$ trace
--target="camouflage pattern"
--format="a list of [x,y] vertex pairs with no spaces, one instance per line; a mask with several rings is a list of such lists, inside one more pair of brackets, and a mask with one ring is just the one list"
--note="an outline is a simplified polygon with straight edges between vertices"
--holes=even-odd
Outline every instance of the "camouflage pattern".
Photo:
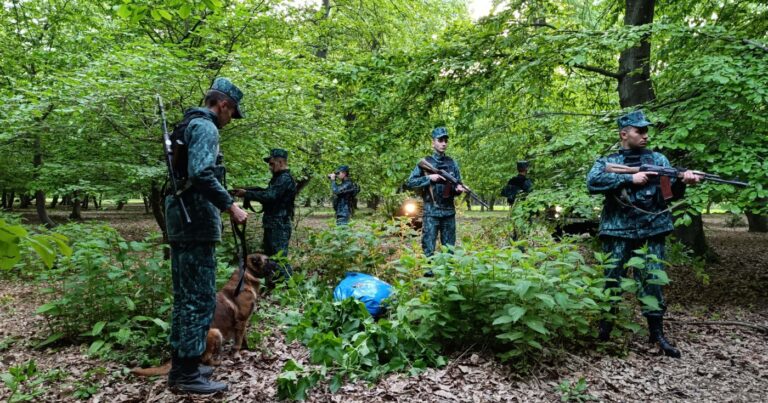
[[270,154],[266,157],[263,158],[263,161],[268,163],[271,158],[280,158],[287,159],[288,157],[288,153],[285,149],[276,148],[270,150]]
[[[670,163],[664,155],[648,150],[629,150],[621,149],[617,153],[598,159],[589,172],[587,178],[587,186],[590,194],[604,194],[605,198],[601,215],[600,230],[600,236],[612,236],[633,239],[643,239],[658,235],[670,233],[674,228],[670,212],[664,212],[667,206],[661,193],[659,177],[652,178],[645,186],[637,186],[632,184],[632,174],[605,173],[606,163],[615,163],[633,166],[648,164],[669,167]],[[682,182],[672,178],[671,183],[678,188],[682,187]],[[629,202],[640,209],[630,207]]]
[[235,103],[236,107],[236,111],[232,117],[236,119],[246,117],[242,111],[241,107],[241,103],[243,96],[242,91],[236,86],[227,78],[220,77],[215,79],[210,89],[211,90],[220,92],[225,94],[231,98]]
[[634,111],[622,116],[617,119],[617,124],[619,129],[623,129],[625,127],[631,126],[640,128],[652,125],[653,124],[649,121],[641,110],[637,110],[639,111]]
[[455,216],[446,216],[442,217],[430,216],[425,215],[423,218],[422,235],[422,247],[424,254],[428,257],[433,255],[436,247],[437,236],[439,231],[441,245],[446,246],[451,246],[455,245],[456,239],[456,225]]
[[[633,255],[633,251],[642,247],[647,244],[649,253],[654,255],[663,260],[665,256],[665,237],[661,235],[645,239],[631,239],[607,236],[601,238],[603,251],[611,254],[612,258],[619,259],[615,264],[606,270],[605,275],[606,281],[605,288],[610,289],[617,295],[621,294],[619,286],[622,278],[626,276],[627,269],[623,267]],[[665,263],[647,260],[644,269],[633,268],[634,278],[638,285],[637,297],[654,296],[659,304],[660,310],[650,310],[647,306],[643,305],[643,315],[650,317],[663,317],[666,310],[661,284],[650,284],[648,280],[658,280],[657,276],[648,272],[656,270],[665,271]]]
[[337,225],[347,225],[351,219],[352,209],[351,202],[355,192],[355,186],[351,179],[347,177],[338,184],[332,180],[331,183],[331,189],[334,195],[333,205],[336,215],[336,221]]
[[216,291],[215,284],[216,274],[215,243],[192,242],[188,243],[179,243],[173,242],[171,246],[172,283],[174,292],[170,342],[172,350],[181,358],[201,356],[206,347],[206,337],[214,314],[216,302]]
[[524,175],[518,174],[517,176],[510,179],[500,194],[506,198],[509,205],[514,204],[517,195],[522,192],[529,192],[533,189],[532,181]]
[[[423,210],[422,247],[426,256],[431,256],[434,252],[438,232],[440,233],[441,245],[455,245],[456,234],[455,217],[455,196],[459,194],[451,184],[446,182],[431,182],[426,174],[420,167],[416,166],[410,175],[406,184],[407,188],[419,190],[423,200]],[[447,156],[434,153],[431,157],[427,157],[428,162],[439,169],[443,169],[454,176],[457,180],[461,181],[459,166],[454,160]]]
[[431,135],[433,139],[435,139],[443,137],[448,137],[448,132],[446,128],[444,127],[437,127],[432,130]]
[[[292,231],[292,222],[294,207],[294,202],[297,192],[297,186],[289,170],[284,170],[274,173],[267,188],[263,190],[251,190],[246,192],[245,201],[256,201],[262,204],[263,208],[262,222],[264,231],[263,246],[265,255],[272,256],[282,251],[284,256],[288,257],[288,247]],[[292,272],[291,266],[286,266],[283,273],[289,276]]]
[[197,114],[202,116],[191,120],[185,131],[183,140],[188,146],[187,178],[182,188],[186,188],[181,196],[184,201],[191,219],[190,225],[184,222],[179,204],[175,197],[167,196],[165,200],[166,222],[169,242],[218,242],[221,238],[221,223],[220,212],[229,209],[233,200],[217,178],[217,174],[220,170],[216,163],[219,152],[219,143],[218,122],[215,114],[207,108],[194,108],[187,111],[184,115]]

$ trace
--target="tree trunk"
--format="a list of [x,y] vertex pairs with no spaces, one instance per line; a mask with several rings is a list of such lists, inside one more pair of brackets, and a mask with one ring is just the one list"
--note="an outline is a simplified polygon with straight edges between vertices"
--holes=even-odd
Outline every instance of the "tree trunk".
[[6,209],[7,195],[8,195],[6,190],[4,188],[2,192],[2,197],[0,200],[0,208]]
[[20,203],[19,207],[23,209],[28,208],[30,206],[32,198],[29,194],[25,193],[21,194],[20,195]]
[[[763,233],[768,232],[768,215],[762,215],[751,212],[747,212],[746,214],[748,222],[748,232],[759,232]],[[765,206],[766,203],[768,203],[768,199],[761,199],[757,201],[761,205]]]
[[[163,194],[162,190],[158,185],[156,181],[152,181],[150,190],[149,201],[153,215],[158,225],[161,230],[164,244],[168,244],[168,237],[164,213]],[[165,259],[170,259],[170,251],[168,248],[164,248],[164,255]]]
[[50,205],[50,208],[53,209],[58,205],[59,199],[59,195],[54,195],[52,201]]
[[703,221],[701,215],[694,215],[696,216],[691,216],[692,220],[691,224],[687,226],[682,226],[682,225],[675,227],[674,235],[678,240],[691,249],[696,256],[702,256],[709,257],[708,254],[709,250],[703,230]]
[[69,216],[70,219],[77,220],[82,220],[82,216],[81,212],[82,204],[79,199],[78,192],[75,192],[72,197],[72,210],[70,215]]
[[150,204],[147,195],[142,195],[142,198],[145,210],[145,214],[149,214],[150,212]]
[[81,203],[84,210],[88,210],[90,202],[90,196],[87,194],[85,194]]
[[373,210],[377,210],[381,202],[381,197],[378,195],[373,195],[367,200],[366,201],[366,207]]
[[126,203],[124,200],[119,200],[117,203],[116,210],[118,211],[122,211]]
[[93,205],[95,209],[99,209],[100,207],[100,202],[99,204],[97,197],[95,195],[92,197],[93,203]]
[[[47,214],[46,207],[46,200],[44,191],[40,189],[35,191],[36,204],[36,208],[39,220],[43,224],[48,228],[52,228],[56,225]],[[42,160],[41,139],[39,133],[35,138],[33,146],[34,147],[33,164],[35,171],[39,173],[39,170],[42,165]]]
[[15,192],[11,190],[6,207],[8,210],[12,210],[13,209],[13,205],[15,201]]
[[61,205],[63,206],[67,206],[71,205],[72,201],[72,199],[70,195],[64,195],[62,198]]

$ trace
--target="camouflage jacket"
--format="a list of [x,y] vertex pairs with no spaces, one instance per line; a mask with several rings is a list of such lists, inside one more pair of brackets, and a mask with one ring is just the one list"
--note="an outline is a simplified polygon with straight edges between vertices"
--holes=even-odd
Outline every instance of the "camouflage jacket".
[[295,181],[291,175],[289,170],[286,169],[273,174],[271,179],[267,188],[263,190],[250,190],[246,192],[245,200],[250,201],[256,201],[262,204],[263,208],[263,214],[262,221],[264,228],[273,228],[278,227],[290,222],[293,217],[294,207],[294,202],[297,192],[297,186]]
[[[423,212],[424,216],[439,217],[445,217],[455,215],[455,207],[454,202],[455,196],[459,194],[453,185],[447,182],[442,181],[438,182],[431,182],[425,172],[417,165],[410,175],[406,183],[407,188],[418,190],[421,194],[424,204]],[[435,152],[432,156],[425,159],[438,169],[442,169],[453,175],[459,181],[461,181],[460,169],[456,161],[445,155],[441,156]]]
[[186,111],[184,115],[197,114],[202,115],[191,120],[184,133],[183,139],[188,148],[186,189],[181,196],[187,208],[192,224],[186,224],[183,219],[183,214],[176,198],[168,195],[165,200],[166,220],[169,242],[216,242],[221,240],[221,221],[220,212],[229,209],[233,201],[216,176],[217,169],[216,162],[219,152],[219,137],[217,116],[207,108],[193,108]]
[[[666,157],[660,153],[647,150],[629,150],[621,149],[616,153],[598,159],[590,170],[587,176],[587,186],[590,194],[605,194],[600,223],[600,235],[634,239],[642,239],[657,235],[669,234],[674,229],[671,215],[663,198],[658,177],[652,178],[645,186],[632,185],[632,174],[605,173],[606,163],[614,163],[632,166],[647,164],[669,167],[670,163]],[[682,182],[672,178],[673,190],[680,195],[684,190]]]
[[351,203],[356,191],[356,186],[349,178],[345,178],[339,185],[335,181],[331,181],[331,189],[334,195],[333,206],[337,216],[351,216]]
[[518,174],[518,175],[510,179],[506,185],[502,190],[501,195],[507,198],[508,204],[513,204],[515,200],[517,195],[521,192],[530,192],[533,187],[532,181],[524,175]]

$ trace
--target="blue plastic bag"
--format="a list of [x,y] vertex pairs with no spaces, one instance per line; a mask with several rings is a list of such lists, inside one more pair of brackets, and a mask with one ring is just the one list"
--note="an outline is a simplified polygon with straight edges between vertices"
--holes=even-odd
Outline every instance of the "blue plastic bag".
[[354,272],[347,272],[345,277],[337,286],[334,291],[334,300],[339,301],[352,297],[362,302],[373,317],[377,317],[383,314],[387,308],[381,303],[392,294],[392,286],[376,277],[367,274]]

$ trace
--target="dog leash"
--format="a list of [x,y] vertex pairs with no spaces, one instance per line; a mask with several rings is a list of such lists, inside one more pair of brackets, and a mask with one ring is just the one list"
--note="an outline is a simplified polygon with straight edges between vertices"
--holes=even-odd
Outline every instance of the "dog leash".
[[237,286],[234,292],[234,296],[237,297],[242,290],[244,283],[246,269],[245,264],[245,260],[248,256],[247,252],[246,237],[245,238],[246,223],[239,225],[232,220],[230,220],[231,225],[237,253],[239,269],[239,278]]

